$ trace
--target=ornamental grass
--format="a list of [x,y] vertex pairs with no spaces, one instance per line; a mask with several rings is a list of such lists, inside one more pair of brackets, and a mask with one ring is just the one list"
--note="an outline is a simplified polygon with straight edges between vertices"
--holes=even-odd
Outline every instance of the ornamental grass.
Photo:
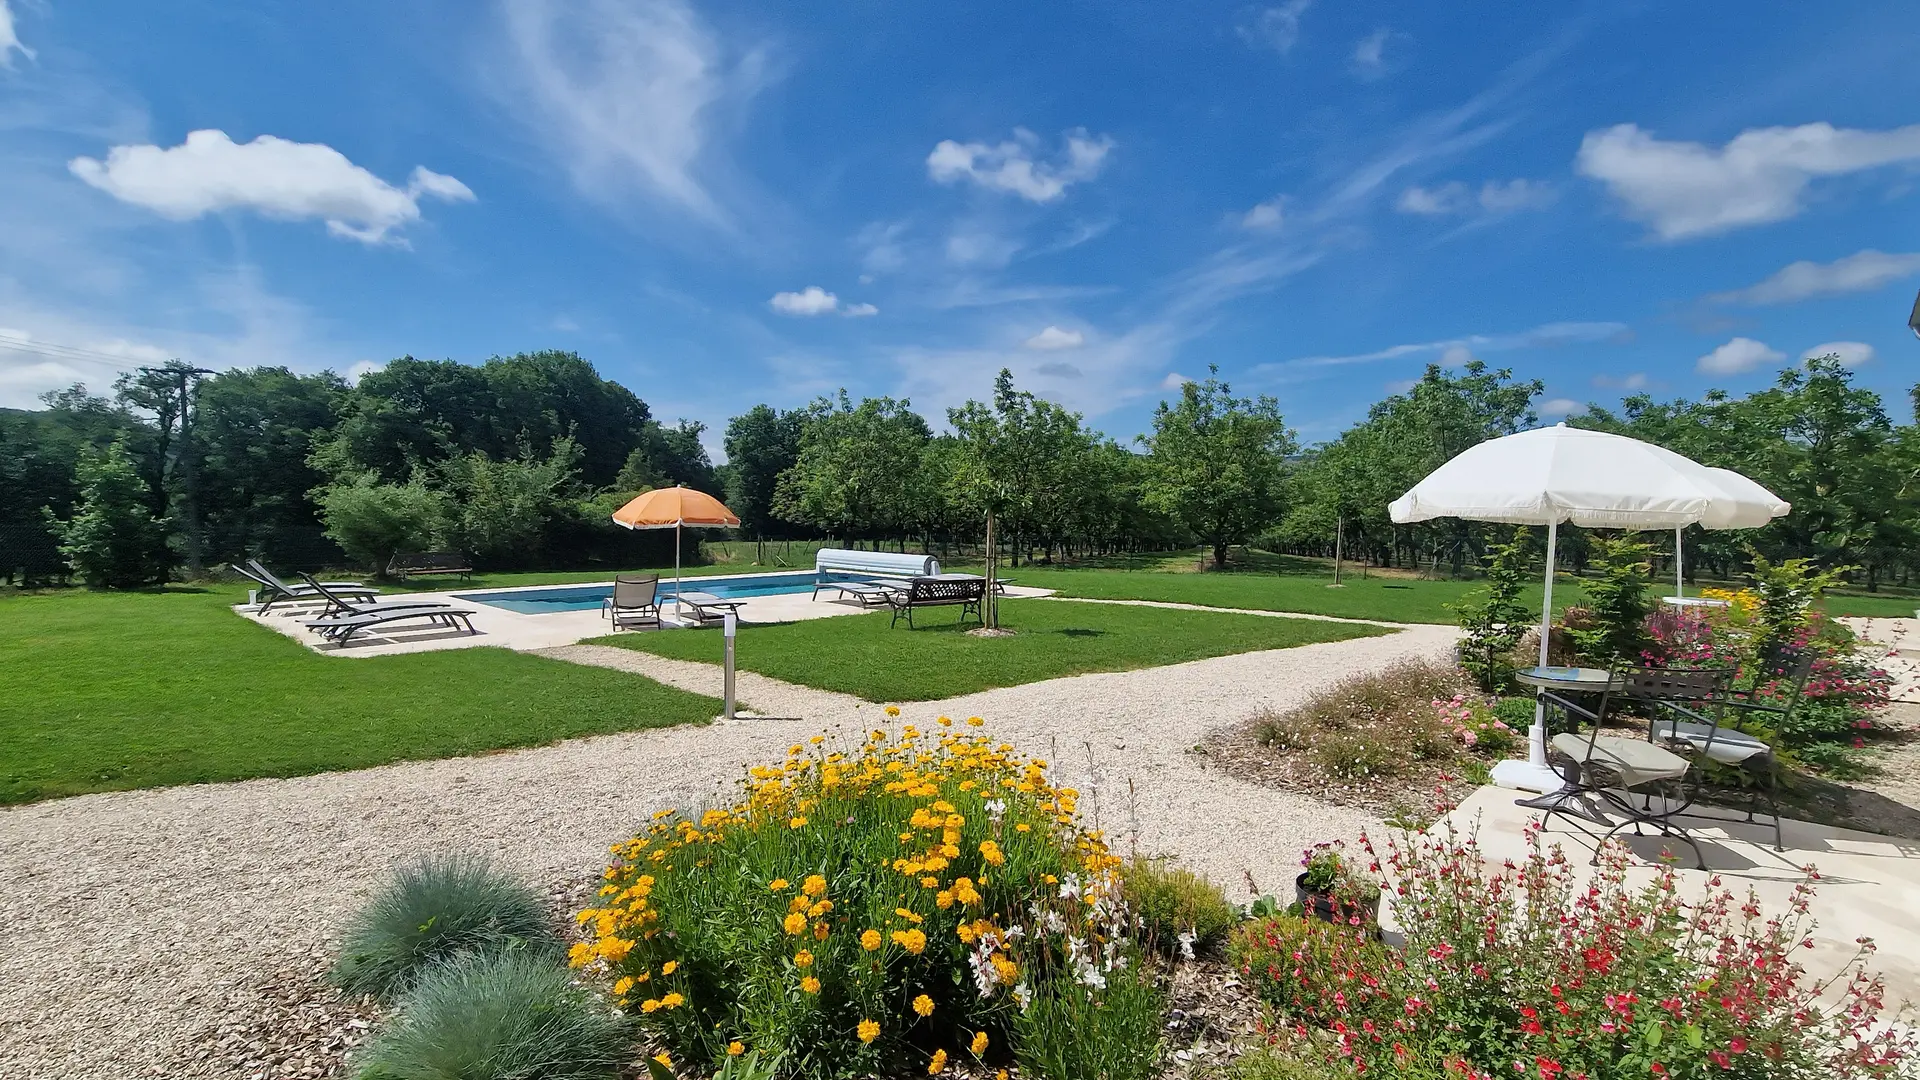
[[943,718],[937,731],[873,732],[854,748],[836,751],[821,737],[791,748],[784,762],[748,769],[737,804],[693,814],[662,810],[645,833],[615,847],[596,906],[577,913],[591,939],[573,946],[572,965],[603,972],[617,1001],[678,1067],[713,1070],[747,1053],[778,1062],[781,1075],[816,1078],[945,1071],[951,1064],[1068,1061],[1051,1043],[1078,1033],[1034,1020],[1107,1004],[1138,1014],[1143,984],[1152,1023],[1110,1024],[1114,1038],[1147,1039],[1146,1058],[1158,1031],[1158,991],[1144,983],[1114,857],[1099,833],[1079,824],[1076,790],[1052,783],[1045,763]]

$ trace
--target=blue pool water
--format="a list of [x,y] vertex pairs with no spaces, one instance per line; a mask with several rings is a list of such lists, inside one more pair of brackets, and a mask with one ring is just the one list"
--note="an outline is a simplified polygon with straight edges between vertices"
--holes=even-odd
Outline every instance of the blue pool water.
[[[599,609],[612,592],[612,585],[533,587],[495,592],[456,595],[455,599],[483,604],[523,614],[542,614]],[[758,596],[812,592],[816,576],[811,571],[801,573],[756,575],[749,577],[690,577],[681,579],[687,592],[703,592],[723,598],[734,599]],[[658,595],[664,600],[675,595],[672,580],[663,577]]]

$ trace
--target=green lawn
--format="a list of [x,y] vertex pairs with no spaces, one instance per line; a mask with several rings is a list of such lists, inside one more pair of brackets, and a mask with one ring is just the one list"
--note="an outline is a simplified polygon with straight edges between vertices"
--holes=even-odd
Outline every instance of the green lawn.
[[1856,593],[1831,593],[1822,599],[1822,606],[1830,615],[1841,616],[1914,618],[1920,607],[1920,596],[1888,592],[1878,594]]
[[[788,681],[877,701],[935,700],[967,693],[1083,673],[1140,669],[1228,654],[1377,635],[1391,631],[1371,626],[1257,616],[1037,600],[1003,602],[1002,622],[1015,636],[983,639],[959,632],[953,608],[935,608],[916,613],[920,628],[891,627],[886,613],[842,616],[781,625],[742,627],[736,654],[739,667]],[[675,658],[719,663],[723,641],[717,631],[627,633],[594,641]]]
[[227,610],[245,595],[235,586],[117,594],[74,590],[0,597],[0,803],[10,804],[77,793],[268,776],[293,776],[407,760],[458,756],[600,733],[705,721],[719,712],[719,702],[632,675],[484,647],[379,658],[327,658]]

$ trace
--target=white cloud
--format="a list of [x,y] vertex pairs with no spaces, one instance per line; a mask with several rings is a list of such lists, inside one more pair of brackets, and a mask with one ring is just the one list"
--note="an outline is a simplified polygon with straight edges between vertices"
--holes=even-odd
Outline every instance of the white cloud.
[[367,375],[383,370],[387,363],[383,361],[360,360],[351,365],[343,375],[348,381],[356,385]]
[[1313,0],[1288,0],[1282,5],[1258,9],[1238,25],[1237,31],[1244,40],[1257,47],[1271,48],[1282,55],[1289,53],[1299,41],[1301,18]]
[[1686,141],[1662,141],[1631,122],[1586,134],[1576,159],[1577,172],[1606,184],[1630,217],[1648,224],[1659,238],[1671,241],[1788,219],[1802,211],[1805,192],[1813,178],[1842,175],[1894,163],[1920,160],[1920,124],[1879,132],[1837,128],[1822,122],[1798,126],[1749,129],[1719,148]]
[[758,50],[731,50],[684,0],[580,0],[506,0],[503,6],[506,50],[498,96],[521,117],[531,135],[551,149],[580,191],[608,203],[634,189],[713,224],[725,224],[730,216],[714,189],[728,171],[717,146],[720,127],[738,116],[770,78],[765,58]]
[[36,55],[34,51],[23,44],[18,37],[13,14],[6,0],[0,0],[0,67],[11,67],[13,52],[17,51],[29,60],[34,59]]
[[961,226],[948,236],[945,247],[946,258],[959,265],[999,268],[1007,265],[1022,246],[1020,241],[985,228],[974,226]]
[[1364,79],[1374,79],[1386,73],[1384,50],[1393,33],[1389,28],[1382,28],[1357,42],[1351,58],[1355,73]]
[[1014,139],[990,146],[979,142],[962,143],[943,139],[926,158],[930,178],[945,185],[967,180],[989,190],[1014,194],[1033,202],[1044,203],[1060,199],[1070,185],[1096,177],[1114,144],[1110,136],[1091,136],[1084,128],[1066,132],[1064,153],[1052,163],[1035,159],[1041,140],[1030,131],[1016,129]]
[[1650,384],[1649,377],[1643,373],[1631,373],[1624,376],[1595,375],[1591,381],[1595,387],[1606,389],[1617,389],[1631,391],[1645,390]]
[[1743,289],[1715,294],[1706,299],[1714,302],[1759,305],[1796,302],[1816,297],[1872,290],[1904,277],[1920,274],[1920,253],[1892,254],[1867,249],[1825,264],[1804,260],[1790,264],[1755,285]]
[[768,301],[773,310],[781,314],[799,317],[810,317],[836,313],[849,317],[870,317],[879,314],[879,309],[871,303],[857,303],[842,305],[838,296],[818,286],[809,286],[798,292],[778,292]]
[[1254,206],[1243,214],[1240,220],[1241,227],[1253,231],[1266,231],[1276,229],[1283,223],[1282,196],[1276,196]]
[[1443,367],[1460,367],[1472,361],[1474,357],[1470,349],[1465,344],[1453,344],[1443,350],[1438,361]]
[[1855,368],[1870,362],[1876,355],[1875,349],[1867,343],[1848,341],[1835,341],[1815,346],[1805,351],[1800,358],[1804,361],[1828,355],[1837,355],[1842,366],[1849,368]]
[[424,197],[471,202],[474,193],[457,179],[416,166],[406,188],[393,186],[324,144],[298,143],[264,134],[245,144],[236,144],[221,130],[192,131],[180,146],[124,145],[111,148],[105,161],[79,156],[68,163],[72,175],[120,200],[180,221],[226,210],[252,210],[272,219],[324,219],[331,233],[373,244],[386,239],[389,232],[420,218],[419,200]]
[[1556,416],[1563,417],[1583,408],[1583,403],[1567,398],[1553,398],[1540,403],[1535,410],[1542,416],[1552,417]]
[[1085,342],[1085,335],[1080,330],[1065,330],[1057,326],[1049,325],[1039,332],[1024,341],[1025,348],[1046,351],[1080,348]]
[[1735,337],[1711,352],[1699,358],[1696,364],[1696,371],[1708,374],[1734,374],[1747,372],[1763,365],[1775,363],[1785,358],[1783,354],[1756,340],[1744,337]]
[[1167,391],[1177,390],[1186,384],[1195,381],[1179,372],[1169,372],[1160,383],[1160,389]]
[[906,249],[902,239],[907,227],[903,222],[872,222],[862,228],[854,239],[854,244],[862,249],[861,264],[869,276],[897,271],[907,264]]
[[808,317],[831,313],[839,308],[838,297],[818,286],[809,286],[799,292],[778,292],[770,299],[770,304],[775,311],[787,315]]
[[1464,215],[1477,210],[1492,214],[1542,208],[1554,202],[1556,193],[1551,184],[1544,181],[1517,178],[1509,181],[1486,181],[1476,193],[1463,182],[1453,181],[1431,188],[1413,186],[1404,190],[1396,202],[1396,207],[1400,212],[1428,216]]

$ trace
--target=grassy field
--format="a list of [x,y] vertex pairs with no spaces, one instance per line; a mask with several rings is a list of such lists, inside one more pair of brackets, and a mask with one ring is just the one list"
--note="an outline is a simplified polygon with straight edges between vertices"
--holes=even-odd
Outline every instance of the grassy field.
[[233,614],[227,607],[245,598],[242,590],[224,586],[205,591],[187,589],[115,594],[74,590],[0,598],[0,804],[88,792],[268,776],[292,776],[406,760],[459,756],[592,734],[704,721],[719,713],[719,702],[627,674],[486,648],[364,659],[329,658]]
[[[851,694],[870,701],[922,701],[1082,673],[1139,669],[1235,653],[1378,635],[1389,631],[1364,625],[1110,605],[1008,600],[1002,604],[1002,625],[1018,632],[1009,638],[980,638],[961,634],[953,609],[932,609],[916,614],[920,628],[890,627],[887,613],[843,616],[781,625],[743,627],[736,645],[739,667],[811,687]],[[675,658],[719,663],[723,641],[717,632],[629,633],[594,641]]]

